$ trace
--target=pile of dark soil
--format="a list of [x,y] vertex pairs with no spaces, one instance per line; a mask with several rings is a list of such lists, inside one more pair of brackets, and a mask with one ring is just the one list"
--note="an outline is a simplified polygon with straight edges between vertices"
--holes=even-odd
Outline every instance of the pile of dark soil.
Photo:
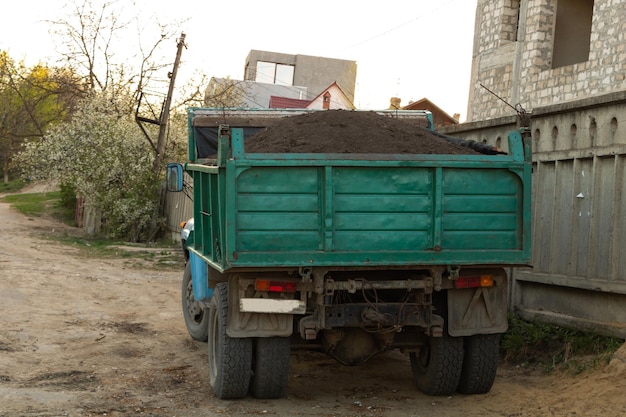
[[480,154],[472,149],[447,141],[429,130],[419,126],[417,122],[383,115],[370,111],[327,110],[286,117],[248,138],[245,145],[246,152],[253,153],[368,153],[391,154]]

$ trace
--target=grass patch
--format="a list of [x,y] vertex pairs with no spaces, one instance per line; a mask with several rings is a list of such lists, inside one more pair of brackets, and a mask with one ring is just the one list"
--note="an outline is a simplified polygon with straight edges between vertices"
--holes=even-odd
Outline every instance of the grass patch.
[[63,206],[61,198],[62,196],[60,191],[52,191],[54,192],[14,194],[3,197],[2,200],[13,205],[11,206],[24,215],[34,217],[41,217],[48,216],[64,222],[71,225],[74,216],[73,209]]
[[14,193],[19,191],[23,189],[26,184],[25,181],[20,178],[12,180],[11,180],[7,183],[2,182],[0,185],[0,194],[9,193]]
[[582,331],[535,321],[526,321],[516,315],[509,315],[509,328],[502,338],[501,347],[503,358],[508,362],[533,368],[539,368],[547,372],[558,370],[564,370],[577,374],[587,369],[593,369],[600,365],[607,364],[616,350],[624,343],[623,339],[605,336],[595,333]]
[[130,267],[137,267],[182,270],[184,263],[184,259],[180,245],[172,242],[158,242],[151,244],[134,244],[112,240],[94,236],[76,235],[71,235],[66,233],[62,235],[56,234],[47,234],[45,237],[51,240],[55,240],[80,251],[80,255],[85,257],[105,259],[115,259],[120,260]]
[[59,231],[42,233],[40,236],[48,240],[56,241],[80,251],[80,256],[93,258],[114,259],[121,260],[130,267],[155,268],[170,268],[182,270],[184,262],[182,251],[179,244],[163,241],[151,244],[132,244],[104,238],[100,236],[90,236],[83,230],[75,227],[74,212],[75,204],[68,204],[67,198],[68,192],[63,190],[53,192],[14,194],[2,197],[2,201],[9,203],[15,209],[26,216],[33,217],[52,218],[74,228],[64,228]]

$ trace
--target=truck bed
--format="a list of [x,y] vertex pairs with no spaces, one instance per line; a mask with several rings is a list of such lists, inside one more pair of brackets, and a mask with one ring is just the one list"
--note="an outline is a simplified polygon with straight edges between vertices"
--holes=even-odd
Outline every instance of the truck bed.
[[220,137],[216,159],[187,163],[185,169],[193,177],[194,197],[195,241],[190,249],[219,271],[239,268],[321,266],[362,267],[405,267],[425,265],[527,265],[530,260],[530,217],[531,167],[530,154],[517,131],[509,134],[509,155],[292,154],[249,154],[245,152],[243,128],[226,129]]

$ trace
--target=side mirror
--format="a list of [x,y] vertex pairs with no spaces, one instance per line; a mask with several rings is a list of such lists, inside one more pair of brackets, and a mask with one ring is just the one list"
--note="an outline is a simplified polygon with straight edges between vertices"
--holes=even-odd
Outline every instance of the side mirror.
[[172,192],[179,192],[183,190],[183,169],[181,163],[171,163],[167,165],[166,171],[166,175],[167,191]]

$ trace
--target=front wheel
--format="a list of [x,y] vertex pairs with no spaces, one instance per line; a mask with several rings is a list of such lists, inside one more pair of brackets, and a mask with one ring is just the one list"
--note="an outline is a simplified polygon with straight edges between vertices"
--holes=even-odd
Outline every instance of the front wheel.
[[413,376],[417,386],[424,393],[430,395],[450,395],[456,392],[460,380],[463,361],[463,338],[449,336],[446,334],[440,337],[435,337],[423,335],[423,343],[418,352],[410,354],[410,360]]
[[214,393],[219,399],[236,399],[246,397],[250,386],[252,362],[252,338],[233,338],[227,335],[228,301],[228,283],[224,282],[217,284],[211,299],[209,311],[208,346],[209,377],[211,386]]
[[489,392],[495,380],[499,360],[500,334],[488,334],[486,335],[476,335],[465,337],[465,349],[463,365],[461,377],[458,388],[458,392],[464,394],[483,394]]
[[208,324],[209,322],[208,313],[202,304],[194,299],[191,269],[190,263],[188,261],[184,271],[182,283],[182,307],[185,324],[189,334],[192,338],[201,342],[206,342],[208,338]]

